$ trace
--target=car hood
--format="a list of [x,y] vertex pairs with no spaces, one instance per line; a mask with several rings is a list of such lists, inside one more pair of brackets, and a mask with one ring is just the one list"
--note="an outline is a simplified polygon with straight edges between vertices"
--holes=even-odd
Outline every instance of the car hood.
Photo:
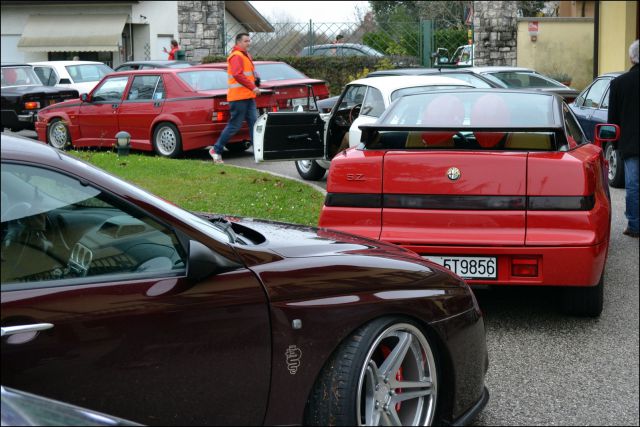
[[39,111],[39,115],[56,109],[68,107],[79,106],[82,101],[78,98],[72,98],[74,99],[70,99],[59,102],[43,108]]
[[367,254],[380,253],[393,254],[401,257],[420,258],[414,253],[398,246],[325,228],[320,228],[249,218],[235,218],[229,218],[231,222],[251,229],[261,234],[266,240],[257,242],[253,247],[269,251],[286,258],[297,258],[331,256],[347,254]]

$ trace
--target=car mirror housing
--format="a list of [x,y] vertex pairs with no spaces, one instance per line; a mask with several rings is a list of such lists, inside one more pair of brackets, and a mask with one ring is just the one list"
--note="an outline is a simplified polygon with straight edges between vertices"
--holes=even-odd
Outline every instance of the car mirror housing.
[[241,266],[239,264],[219,255],[208,247],[197,241],[189,240],[189,252],[187,272],[187,278],[194,283],[204,279],[214,274],[235,269]]
[[603,146],[603,142],[607,142],[614,141],[618,140],[620,135],[620,129],[618,125],[614,124],[597,124],[595,128],[595,144],[601,147]]
[[86,102],[90,102],[91,100],[90,95],[86,93],[82,93],[80,97],[81,101]]

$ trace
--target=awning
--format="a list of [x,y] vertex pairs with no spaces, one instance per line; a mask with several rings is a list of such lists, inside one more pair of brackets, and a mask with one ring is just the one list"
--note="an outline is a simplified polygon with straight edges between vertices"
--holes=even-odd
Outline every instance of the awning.
[[34,52],[48,52],[75,51],[79,52],[94,51],[118,51],[118,46],[121,42],[123,29],[127,19],[127,15],[92,14],[79,14],[75,15],[30,15],[24,28],[22,36],[17,45],[20,50]]

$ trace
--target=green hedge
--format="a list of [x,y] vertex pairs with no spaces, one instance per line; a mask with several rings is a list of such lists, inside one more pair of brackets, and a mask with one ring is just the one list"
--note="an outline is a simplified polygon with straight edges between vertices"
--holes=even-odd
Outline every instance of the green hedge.
[[[392,57],[346,56],[342,57],[271,57],[253,58],[256,60],[268,60],[285,62],[310,77],[327,81],[329,85],[331,96],[339,95],[346,84],[354,79],[361,78],[372,71],[384,69],[392,69],[397,68],[396,65],[405,66],[415,65],[416,61],[414,58]],[[202,63],[221,62],[225,62],[227,57],[217,56],[207,56],[202,59]]]

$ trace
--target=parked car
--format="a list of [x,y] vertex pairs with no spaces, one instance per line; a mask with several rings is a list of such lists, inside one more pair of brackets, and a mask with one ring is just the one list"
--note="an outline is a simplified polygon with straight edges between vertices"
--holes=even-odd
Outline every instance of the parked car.
[[[40,111],[35,127],[40,141],[46,142],[56,148],[63,149],[69,145],[76,147],[112,147],[115,141],[115,135],[120,131],[127,131],[131,137],[131,149],[153,151],[164,157],[177,157],[184,151],[199,149],[213,145],[231,117],[227,100],[227,73],[221,70],[182,68],[158,69],[117,72],[106,75],[91,93],[83,95],[81,99],[58,104]],[[245,123],[226,147],[231,151],[242,151],[248,147],[249,132]],[[256,99],[257,107],[263,111],[278,108],[272,91],[265,91]]]
[[2,409],[1,414],[2,426],[43,426],[47,425],[56,426],[128,426],[140,425],[119,418],[89,410],[44,397],[1,386],[1,401]]
[[[565,311],[578,315],[599,316],[603,306],[604,270],[609,243],[611,212],[602,142],[618,138],[619,129],[616,125],[599,126],[603,133],[590,144],[571,111],[558,95],[495,89],[459,89],[455,91],[437,91],[406,95],[397,99],[376,122],[361,125],[362,143],[333,158],[327,182],[327,194],[319,225],[354,233],[400,245],[451,269],[474,285],[509,286],[557,286],[562,288]],[[317,113],[299,113],[295,120],[300,126],[284,126],[269,116],[256,136],[254,151],[271,160],[311,158],[295,155],[318,145],[292,136],[317,133],[316,125],[301,125],[321,120]],[[331,153],[331,133],[326,132],[326,152]],[[323,158],[324,145],[320,142],[316,158]],[[278,132],[279,139],[268,138]]]
[[56,103],[71,99],[78,98],[78,90],[66,88],[56,88],[44,86],[30,65],[26,64],[1,64],[1,123],[2,129],[8,128],[16,132],[25,129],[34,130],[34,123],[41,108]]
[[187,61],[179,60],[144,60],[142,61],[128,61],[121,64],[115,68],[115,71],[126,71],[144,69],[167,68],[187,68],[192,66],[193,64]]
[[[329,88],[326,81],[317,79],[310,78],[298,70],[286,63],[277,61],[255,61],[254,64],[258,75],[260,79],[260,89],[273,90],[278,104],[278,108],[282,110],[290,110],[303,108],[303,110],[316,109],[315,101],[326,99],[329,95]],[[195,66],[198,68],[211,68],[227,70],[227,63],[208,63]]]
[[301,50],[298,56],[366,56],[383,57],[384,54],[369,46],[361,44],[349,43],[336,43],[334,44],[326,44],[306,46]]
[[5,385],[145,424],[200,425],[344,425],[390,423],[417,425],[469,422],[488,401],[484,380],[488,362],[482,314],[468,285],[448,270],[399,247],[331,230],[261,220],[192,213],[59,151],[33,141],[2,135],[2,225],[1,314],[3,327],[13,331],[2,338],[2,378]]
[[28,63],[33,66],[36,73],[42,82],[47,86],[67,87],[75,89],[80,93],[89,93],[102,78],[107,74],[113,72],[113,69],[101,62],[89,61],[43,61]]
[[[433,76],[397,76],[395,77],[375,77],[355,80],[346,85],[334,109],[329,114],[325,114],[321,117],[328,122],[325,128],[324,120],[314,121],[313,146],[307,148],[310,158],[296,161],[296,169],[302,178],[308,180],[321,180],[329,168],[331,158],[341,151],[360,142],[361,133],[359,126],[366,123],[374,122],[392,101],[406,94],[459,87],[472,87],[469,83],[447,77]],[[324,156],[323,134],[327,140],[328,160],[312,160]],[[277,120],[286,126],[288,120],[294,120],[284,115],[278,115]],[[259,153],[261,159],[269,160],[270,152]],[[264,138],[280,138],[279,133],[269,135],[265,133]],[[266,117],[260,117],[256,126],[264,125]],[[287,146],[283,139],[282,148]]]
[[[575,115],[588,139],[594,141],[595,126],[602,123],[606,123],[608,118],[609,86],[611,81],[624,72],[611,72],[599,76],[588,86],[584,89],[574,101],[569,106]],[[611,186],[617,188],[624,188],[625,184],[624,169],[623,163],[618,151],[614,149],[613,144],[607,143],[603,148],[609,165],[608,174],[608,181]]]
[[451,56],[447,48],[438,48],[432,56],[434,59],[434,66],[451,66],[455,67],[466,66],[471,66],[475,65],[474,56],[475,51],[473,43],[459,46]]

